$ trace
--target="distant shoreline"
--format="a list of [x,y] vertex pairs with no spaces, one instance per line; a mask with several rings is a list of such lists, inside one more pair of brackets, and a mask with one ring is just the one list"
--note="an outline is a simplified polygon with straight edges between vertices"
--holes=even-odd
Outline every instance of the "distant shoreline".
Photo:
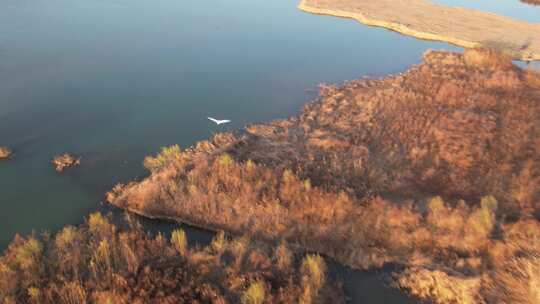
[[302,0],[297,7],[306,12],[354,19],[366,25],[382,27],[395,31],[402,34],[428,40],[442,41],[466,48],[487,47],[506,52],[515,59],[526,60],[540,60],[540,24],[529,23],[494,14],[471,9],[446,7],[421,0],[411,0],[406,3],[389,0],[372,1],[362,0]]

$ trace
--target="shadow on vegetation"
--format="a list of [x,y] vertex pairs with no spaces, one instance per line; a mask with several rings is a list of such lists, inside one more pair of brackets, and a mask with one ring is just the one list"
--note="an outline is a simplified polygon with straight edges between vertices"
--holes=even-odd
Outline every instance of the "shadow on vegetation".
[[180,229],[174,230],[169,241],[161,234],[153,236],[143,232],[140,225],[128,216],[121,229],[99,213],[90,214],[86,223],[77,228],[68,226],[54,236],[45,234],[40,237],[34,235],[24,238],[17,236],[0,259],[0,299],[3,304],[18,303],[226,303],[258,304],[263,303],[343,303],[342,287],[328,276],[325,260],[318,255],[300,256],[289,249],[286,243],[282,242],[274,249],[264,244],[252,242],[247,237],[227,239],[221,231],[207,247],[189,248],[186,233]]

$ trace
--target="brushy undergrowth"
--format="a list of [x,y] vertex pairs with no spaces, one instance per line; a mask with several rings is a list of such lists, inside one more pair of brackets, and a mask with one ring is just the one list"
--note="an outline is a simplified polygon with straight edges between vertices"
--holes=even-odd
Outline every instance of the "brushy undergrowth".
[[138,224],[128,218],[129,228],[120,229],[107,217],[95,212],[90,216],[87,222],[79,227],[67,226],[55,235],[30,236],[25,238],[17,236],[0,258],[0,303],[64,303],[68,304],[101,303],[127,304],[136,303],[247,303],[252,304],[279,303],[340,303],[344,300],[340,286],[328,279],[324,260],[318,255],[301,256],[293,253],[284,243],[275,250],[265,245],[252,242],[246,237],[228,240],[222,233],[217,235],[212,244],[205,248],[188,248],[186,233],[180,229],[174,231],[170,241],[160,234],[153,236],[143,232]]

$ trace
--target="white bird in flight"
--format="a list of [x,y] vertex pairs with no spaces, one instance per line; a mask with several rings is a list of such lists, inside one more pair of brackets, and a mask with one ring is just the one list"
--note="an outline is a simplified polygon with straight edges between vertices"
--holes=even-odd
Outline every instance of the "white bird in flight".
[[210,120],[214,122],[218,125],[231,122],[230,120],[218,120],[211,117],[206,117]]

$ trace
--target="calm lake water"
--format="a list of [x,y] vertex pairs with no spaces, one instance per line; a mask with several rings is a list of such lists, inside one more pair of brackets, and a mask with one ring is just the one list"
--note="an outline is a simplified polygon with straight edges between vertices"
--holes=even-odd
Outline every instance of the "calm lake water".
[[[0,164],[0,249],[4,249],[16,232],[24,234],[46,230],[54,231],[67,224],[78,225],[91,211],[108,209],[100,204],[104,195],[112,186],[147,174],[142,166],[144,156],[158,151],[160,147],[176,143],[186,147],[217,132],[240,128],[248,123],[265,121],[294,115],[304,103],[313,98],[317,84],[323,82],[338,83],[366,75],[377,76],[404,71],[407,67],[420,61],[422,53],[429,48],[458,49],[446,44],[418,40],[378,28],[363,26],[352,20],[312,15],[296,10],[296,0],[227,0],[198,1],[192,0],[1,0],[0,5],[0,144],[15,149],[14,159]],[[365,273],[339,268],[353,303],[413,303],[397,291],[386,288],[378,273]],[[49,164],[53,156],[64,151],[83,155],[82,167],[58,175]],[[212,234],[189,228],[191,240],[206,242]],[[206,120],[207,115],[233,120],[231,124],[218,127]],[[145,221],[155,231],[168,230],[172,225],[156,221]]]

